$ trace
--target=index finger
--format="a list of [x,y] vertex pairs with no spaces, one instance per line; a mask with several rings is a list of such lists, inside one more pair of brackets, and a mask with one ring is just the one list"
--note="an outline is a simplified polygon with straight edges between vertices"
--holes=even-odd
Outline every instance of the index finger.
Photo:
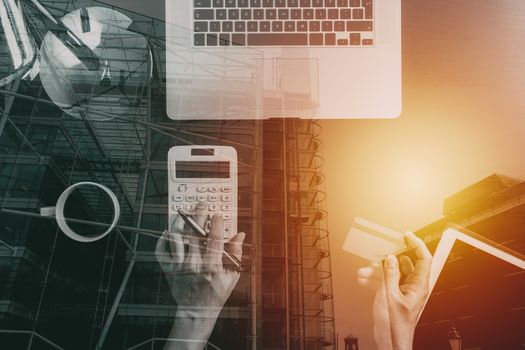
[[417,258],[414,265],[414,270],[412,276],[422,282],[427,281],[429,277],[430,273],[432,260],[432,256],[430,252],[424,242],[412,232],[407,232],[405,236],[406,242],[409,247],[410,248],[414,249]]
[[224,248],[223,229],[223,219],[221,214],[215,214],[211,220],[211,229],[207,245],[208,252],[211,257],[214,257],[218,261],[222,261],[222,256]]

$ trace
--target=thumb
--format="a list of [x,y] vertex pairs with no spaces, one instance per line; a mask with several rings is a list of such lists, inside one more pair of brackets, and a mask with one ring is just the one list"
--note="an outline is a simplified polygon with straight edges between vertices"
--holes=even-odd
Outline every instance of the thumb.
[[400,275],[399,264],[397,259],[394,255],[389,255],[384,262],[384,274],[386,291],[388,295],[396,297],[400,295],[399,283],[400,279]]

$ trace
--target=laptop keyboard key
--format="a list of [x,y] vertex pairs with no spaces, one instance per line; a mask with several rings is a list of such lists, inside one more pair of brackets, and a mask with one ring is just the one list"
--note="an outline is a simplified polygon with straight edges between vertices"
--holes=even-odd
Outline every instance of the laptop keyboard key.
[[224,20],[227,19],[227,11],[224,9],[218,9],[220,10],[216,10],[216,19],[220,20]]
[[224,7],[224,0],[213,0],[213,7]]
[[273,21],[272,24],[272,31],[275,32],[282,32],[283,28],[283,24],[282,21]]
[[309,41],[310,45],[323,45],[323,34],[321,33],[314,33],[309,35]]
[[219,45],[222,46],[229,46],[230,44],[230,35],[228,34],[220,34],[219,39]]
[[318,19],[326,19],[326,10],[324,9],[318,9],[316,10],[315,11],[315,18]]
[[205,34],[195,34],[194,37],[194,45],[197,46],[205,46]]
[[228,19],[231,20],[235,20],[239,19],[239,10],[235,9],[232,9],[228,10]]
[[236,0],[224,0],[226,1],[225,5],[226,3],[226,7],[236,7]]
[[248,45],[255,46],[303,46],[308,45],[308,38],[307,34],[292,33],[278,34],[271,33],[267,34],[248,34]]
[[280,9],[278,12],[279,19],[283,19],[284,20],[289,19],[289,10],[287,9]]
[[306,21],[301,21],[297,22],[297,31],[302,32],[304,32],[308,31],[308,22]]
[[256,19],[264,19],[264,9],[255,9],[253,12],[253,18]]
[[347,31],[351,32],[368,31],[372,31],[373,29],[373,22],[371,21],[347,21]]
[[201,20],[210,20],[214,19],[214,10],[212,9],[202,9],[198,10],[194,10],[194,19]]
[[340,19],[351,19],[351,10],[349,9],[341,9],[340,12]]
[[314,18],[314,14],[313,9],[304,9],[303,12],[303,19],[312,19]]
[[248,32],[257,32],[258,30],[258,22],[254,21],[249,21],[247,25]]
[[241,11],[241,19],[252,19],[251,16],[251,10],[249,9],[244,9],[242,10]]
[[332,32],[332,22],[330,21],[323,21],[322,24],[322,31],[325,32]]
[[210,32],[219,32],[221,31],[221,27],[220,22],[216,21],[212,21],[211,23],[210,21]]
[[215,34],[207,34],[206,37],[206,45],[209,46],[217,46],[217,35]]
[[202,21],[198,21],[194,22],[194,31],[197,32],[207,32],[208,30],[208,22]]
[[360,45],[361,43],[361,34],[359,33],[351,33],[350,36],[350,45]]
[[290,11],[290,15],[291,19],[301,19],[301,9],[293,9]]
[[245,32],[246,28],[245,22],[243,21],[238,21],[236,22],[235,23],[235,32]]
[[197,8],[204,8],[211,7],[211,0],[194,0],[194,7]]
[[277,13],[275,9],[267,9],[266,12],[266,19],[270,20],[275,19],[276,19]]
[[232,32],[233,30],[233,22],[231,21],[224,21],[226,22],[222,22],[222,31],[225,32]]
[[329,9],[328,12],[328,19],[339,19],[339,10],[337,9]]
[[364,17],[364,13],[363,9],[353,9],[352,14],[352,18],[355,19],[363,19]]
[[261,32],[269,32],[271,29],[271,22],[267,21],[261,21],[259,27]]
[[365,19],[373,19],[373,5],[371,0],[364,0],[363,3],[364,10],[365,14]]
[[246,35],[244,34],[232,34],[232,38],[231,41],[232,45],[243,46],[247,45],[246,44]]
[[336,41],[336,35],[333,33],[326,33],[325,36],[325,45],[335,45]]
[[339,32],[345,31],[345,22],[343,21],[335,21],[334,24],[334,31]]
[[318,21],[310,21],[309,24],[309,31],[312,32],[316,32],[320,31],[320,22]]
[[285,32],[295,32],[295,22],[293,21],[286,21],[285,24]]

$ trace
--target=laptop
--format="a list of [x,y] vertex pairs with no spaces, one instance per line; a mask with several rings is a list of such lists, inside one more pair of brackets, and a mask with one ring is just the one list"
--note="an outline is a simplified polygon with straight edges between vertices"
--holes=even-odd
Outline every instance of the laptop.
[[401,112],[401,0],[166,0],[166,52],[167,114],[172,119],[261,119],[275,117],[292,117],[326,119],[355,118],[397,118]]

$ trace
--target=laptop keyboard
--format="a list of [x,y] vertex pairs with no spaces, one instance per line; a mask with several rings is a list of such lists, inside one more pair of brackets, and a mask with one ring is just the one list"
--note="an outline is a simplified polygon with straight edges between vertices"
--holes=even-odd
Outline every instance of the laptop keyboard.
[[365,47],[374,45],[374,7],[373,0],[193,0],[193,42],[195,46],[324,46]]

